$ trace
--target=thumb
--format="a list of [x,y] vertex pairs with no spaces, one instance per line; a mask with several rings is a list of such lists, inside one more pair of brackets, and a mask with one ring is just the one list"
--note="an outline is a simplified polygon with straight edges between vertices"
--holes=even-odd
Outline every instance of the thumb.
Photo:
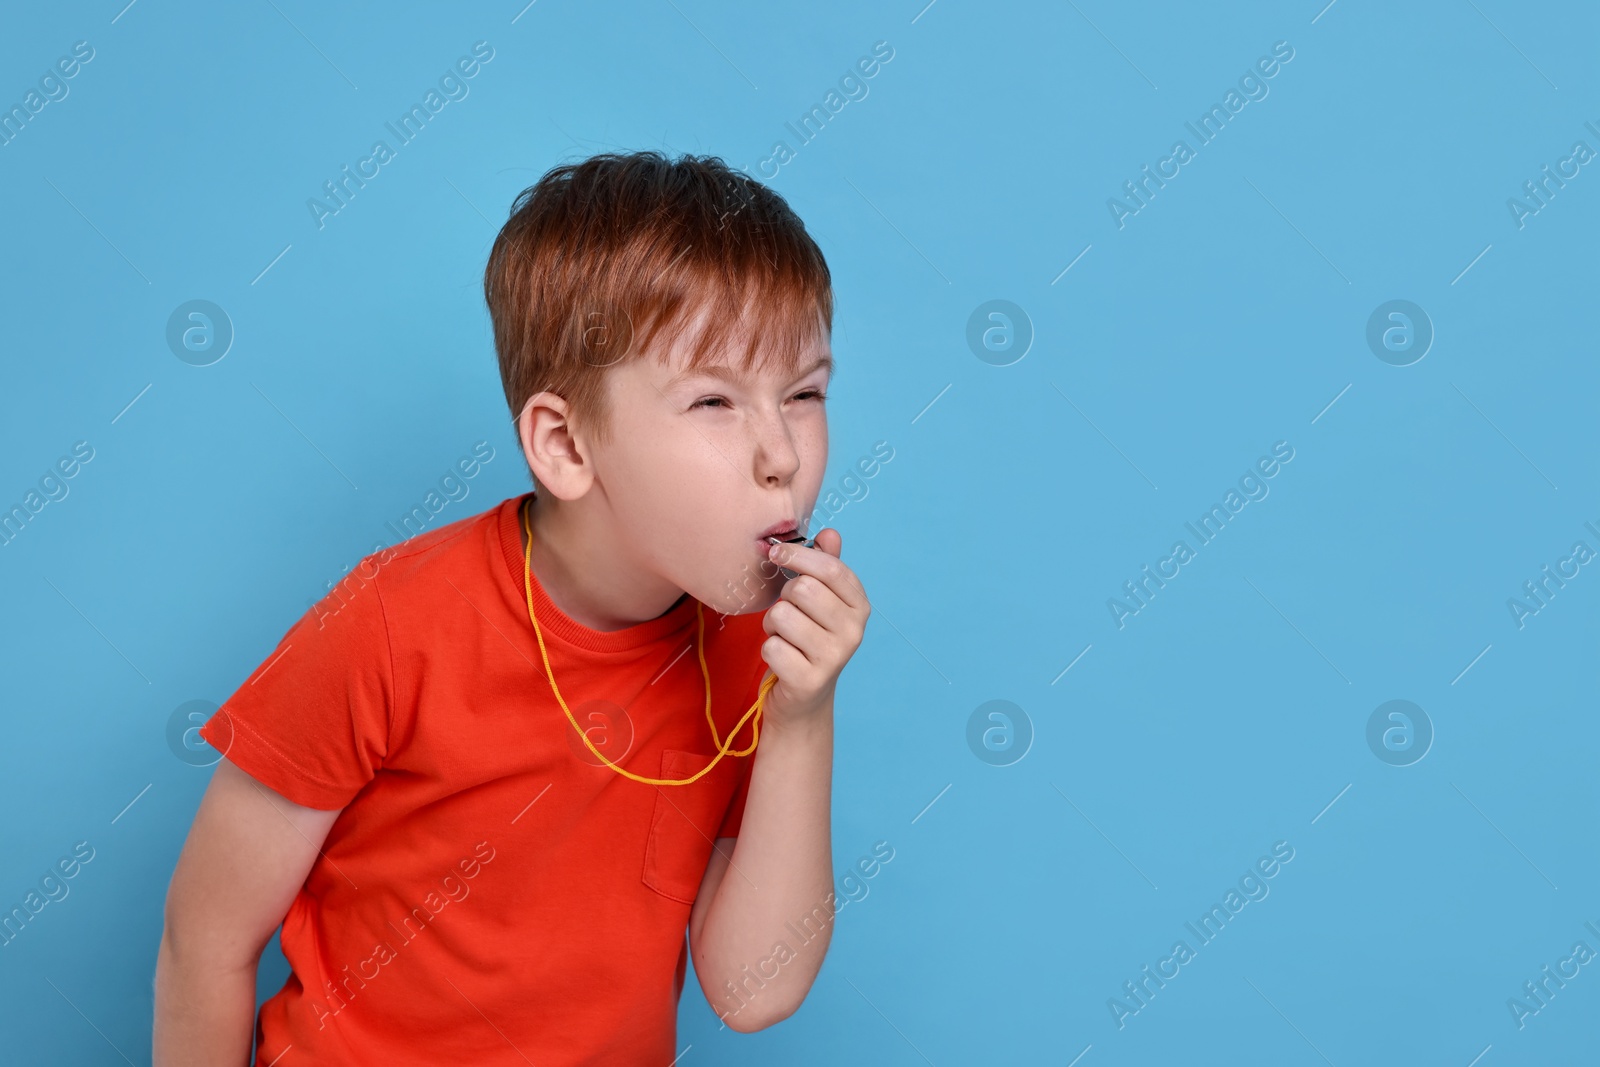
[[841,555],[842,543],[842,536],[836,529],[828,527],[818,533],[815,538],[815,547],[838,559]]

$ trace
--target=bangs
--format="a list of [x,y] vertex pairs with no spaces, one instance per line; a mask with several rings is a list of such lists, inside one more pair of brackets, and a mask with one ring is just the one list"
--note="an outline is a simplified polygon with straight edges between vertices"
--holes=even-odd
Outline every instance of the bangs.
[[722,364],[749,375],[759,368],[791,378],[799,375],[819,355],[829,355],[831,308],[822,307],[799,279],[760,271],[745,274],[743,284],[712,273],[716,265],[680,263],[681,276],[643,301],[635,319],[643,323],[633,339],[631,353],[649,352],[657,359],[689,371]]

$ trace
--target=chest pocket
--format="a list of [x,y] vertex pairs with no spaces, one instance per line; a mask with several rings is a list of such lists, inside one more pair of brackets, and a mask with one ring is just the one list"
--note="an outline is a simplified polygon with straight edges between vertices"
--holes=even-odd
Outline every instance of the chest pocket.
[[[713,849],[713,844],[736,785],[736,757],[729,755],[694,783],[681,786],[658,786],[643,862],[642,882],[656,893],[683,903],[693,903]],[[703,768],[714,756],[668,748],[663,751],[661,772],[656,777],[681,781]]]

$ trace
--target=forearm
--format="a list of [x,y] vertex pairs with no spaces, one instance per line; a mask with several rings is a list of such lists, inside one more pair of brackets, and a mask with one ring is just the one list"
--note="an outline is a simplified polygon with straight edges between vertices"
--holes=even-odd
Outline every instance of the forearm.
[[740,830],[727,871],[715,889],[695,951],[695,971],[715,1011],[738,1030],[759,1029],[789,1016],[799,1007],[818,973],[831,938],[834,910],[831,844],[831,794],[833,743],[833,703],[803,723],[763,724]]
[[153,1040],[153,1067],[188,1067],[192,1065],[249,1065],[254,1035],[256,966],[226,968],[188,960],[175,952],[164,934],[158,953],[155,980],[155,1010]]

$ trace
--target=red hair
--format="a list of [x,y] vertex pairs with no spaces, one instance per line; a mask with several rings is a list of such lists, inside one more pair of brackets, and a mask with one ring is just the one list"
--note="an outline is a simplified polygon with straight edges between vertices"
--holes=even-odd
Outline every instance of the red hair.
[[[722,361],[749,372],[761,351],[784,372],[798,374],[807,349],[831,337],[832,307],[831,275],[820,249],[781,195],[713,156],[681,156],[676,162],[653,150],[629,154],[607,153],[556,167],[518,195],[489,255],[483,281],[506,399],[514,420],[532,395],[548,390],[566,399],[573,417],[602,442],[611,435],[604,403],[604,372],[660,342],[662,354],[704,314],[689,349],[691,368]],[[741,359],[733,360],[730,346],[739,335],[747,339]]]

